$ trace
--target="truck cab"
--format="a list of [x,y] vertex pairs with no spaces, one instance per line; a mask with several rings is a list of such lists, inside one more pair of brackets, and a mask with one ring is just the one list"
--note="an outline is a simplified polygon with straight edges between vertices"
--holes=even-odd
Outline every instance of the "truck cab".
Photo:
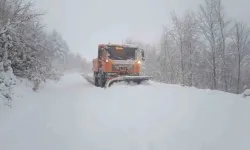
[[110,44],[99,44],[98,47],[98,56],[97,58],[93,60],[93,70],[94,74],[95,84],[102,85],[109,79],[114,77],[121,76],[138,76],[140,75],[141,67],[141,62],[145,60],[144,55],[144,51],[135,46],[126,45]]

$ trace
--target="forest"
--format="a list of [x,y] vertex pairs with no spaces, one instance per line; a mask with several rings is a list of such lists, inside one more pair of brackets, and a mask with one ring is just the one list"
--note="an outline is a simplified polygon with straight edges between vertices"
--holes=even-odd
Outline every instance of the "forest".
[[[171,12],[172,27],[165,25],[163,27],[161,39],[158,44],[152,45],[141,42],[140,39],[126,39],[124,43],[131,44],[136,44],[145,50],[146,59],[143,65],[143,74],[153,76],[153,80],[164,83],[207,89],[217,90],[239,94],[250,88],[250,69],[249,65],[250,61],[250,29],[247,24],[239,20],[231,19],[226,13],[221,0],[205,0],[198,7],[198,11],[187,10],[184,14],[180,16],[176,15],[175,11]],[[0,96],[7,101],[11,101],[12,89],[16,84],[16,77],[25,78],[29,80],[34,84],[32,88],[35,92],[39,87],[40,83],[50,80],[59,80],[63,72],[71,70],[75,68],[88,68],[91,72],[91,62],[87,62],[81,55],[71,52],[67,43],[59,32],[55,30],[51,31],[46,31],[46,24],[42,24],[42,18],[46,13],[37,9],[34,3],[21,0],[0,0],[0,84],[1,92]]]
[[157,45],[151,45],[141,42],[136,39],[127,38],[126,43],[131,44],[137,44],[146,51],[146,59],[143,70],[144,74],[152,76],[155,81],[171,84],[179,84],[183,86],[196,87],[196,88],[217,90],[239,94],[250,88],[250,56],[250,29],[248,25],[242,21],[228,18],[231,18],[226,13],[221,0],[204,0],[204,2],[198,6],[198,11],[187,10],[183,15],[179,16],[176,15],[175,11],[169,12],[171,13],[172,27],[164,25],[161,39]]
[[16,78],[18,77],[27,79],[34,83],[33,90],[37,90],[41,82],[46,82],[47,79],[55,80],[59,80],[64,70],[81,67],[87,61],[79,55],[71,52],[66,42],[63,38],[62,35],[55,30],[51,31],[46,31],[46,25],[42,23],[42,17],[46,14],[42,11],[38,10],[33,2],[26,2],[22,0],[1,0],[0,3],[0,86],[1,92],[0,97],[9,102],[12,100],[12,89],[15,84],[16,86]]

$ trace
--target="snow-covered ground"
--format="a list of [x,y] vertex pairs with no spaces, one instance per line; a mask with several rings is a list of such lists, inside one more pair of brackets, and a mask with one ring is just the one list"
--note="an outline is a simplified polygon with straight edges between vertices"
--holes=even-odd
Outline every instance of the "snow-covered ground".
[[108,89],[103,89],[95,87],[87,82],[80,74],[75,73],[65,75],[59,83],[49,82],[41,87],[40,91],[34,92],[23,83],[18,85],[15,92],[15,100],[12,105],[12,109],[0,107],[0,150],[250,150],[250,98],[241,98],[241,96],[222,92],[181,87],[176,85],[169,85],[150,82],[150,84],[136,86],[117,84]]

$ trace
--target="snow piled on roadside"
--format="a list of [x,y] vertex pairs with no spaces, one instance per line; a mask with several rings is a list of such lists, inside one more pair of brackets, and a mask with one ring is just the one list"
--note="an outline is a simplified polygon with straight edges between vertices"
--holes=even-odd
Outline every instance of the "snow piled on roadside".
[[[119,83],[106,90],[97,89],[98,96],[92,94],[88,97],[89,101],[85,101],[84,106],[86,106],[86,114],[92,112],[96,119],[90,118],[84,121],[89,125],[89,129],[95,125],[96,130],[86,130],[89,136],[98,144],[97,149],[113,142],[116,143],[113,147],[121,149],[161,149],[180,150],[185,149],[196,150],[201,149],[222,150],[249,149],[250,145],[247,139],[250,139],[250,101],[246,99],[241,98],[241,96],[223,92],[208,90],[199,90],[195,88],[182,87],[177,85],[169,85],[151,82],[151,85],[137,86],[131,86],[123,85]],[[103,131],[103,125],[105,129],[104,135],[109,135],[109,137],[100,136]]]
[[194,88],[183,87],[176,85],[170,85],[152,82],[142,85],[125,85],[121,83],[117,83],[107,89],[98,88],[90,84],[79,74],[75,73],[71,74],[67,74],[57,83],[50,81],[42,86],[38,92],[32,92],[30,88],[26,88],[25,81],[16,89],[18,99],[13,104],[13,108],[6,111],[0,110],[0,141],[1,149],[8,150],[26,149],[27,150],[53,150],[57,149],[64,150],[80,150],[84,149],[93,150],[99,150],[103,149],[116,150],[182,150],[246,150],[250,149],[250,144],[247,139],[250,139],[250,99],[241,96],[223,92],[208,90],[201,90]]

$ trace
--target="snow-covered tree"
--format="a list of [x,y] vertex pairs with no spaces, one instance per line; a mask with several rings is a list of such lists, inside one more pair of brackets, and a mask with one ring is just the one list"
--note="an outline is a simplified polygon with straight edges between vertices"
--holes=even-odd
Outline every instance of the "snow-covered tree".
[[[250,60],[249,56],[250,54],[250,28],[246,27],[247,26],[243,23],[237,22],[234,27],[233,30],[232,37],[231,35],[232,40],[231,47],[235,57],[236,62],[235,65],[237,69],[235,70],[236,74],[234,72],[237,82],[236,87],[237,85],[236,92],[237,94],[241,93],[239,92],[245,89],[242,88],[246,85],[244,85],[244,80],[248,79],[249,81],[249,74],[242,74],[245,70],[250,69],[249,67],[247,68],[248,64],[249,66]],[[234,70],[233,67],[232,70]]]
[[65,60],[67,55],[69,51],[69,48],[66,42],[58,32],[54,30],[52,33],[45,32],[44,27],[40,20],[43,13],[35,10],[34,3],[28,2],[21,0],[1,0],[0,3],[0,83],[2,96],[7,100],[9,106],[10,105],[13,85],[15,85],[15,76],[26,78],[34,82],[33,90],[37,90],[41,82],[44,82],[48,79],[53,79],[58,80],[60,76],[56,67],[58,67],[54,65],[55,60],[63,64],[62,65],[66,64]]
[[241,93],[250,88],[250,77],[249,79],[250,69],[249,65],[250,61],[250,42],[249,37],[250,29],[244,23],[232,23],[226,14],[222,4],[221,0],[204,0],[204,2],[199,8],[198,12],[186,11],[183,16],[178,16],[173,12],[171,17],[173,25],[172,28],[164,26],[161,40],[156,49],[155,46],[129,39],[127,42],[149,48],[150,46],[151,51],[146,51],[147,58],[145,62],[145,73],[154,77],[154,80],[166,83],[176,84],[180,84],[188,86],[194,86],[200,88],[207,88],[236,93]]

